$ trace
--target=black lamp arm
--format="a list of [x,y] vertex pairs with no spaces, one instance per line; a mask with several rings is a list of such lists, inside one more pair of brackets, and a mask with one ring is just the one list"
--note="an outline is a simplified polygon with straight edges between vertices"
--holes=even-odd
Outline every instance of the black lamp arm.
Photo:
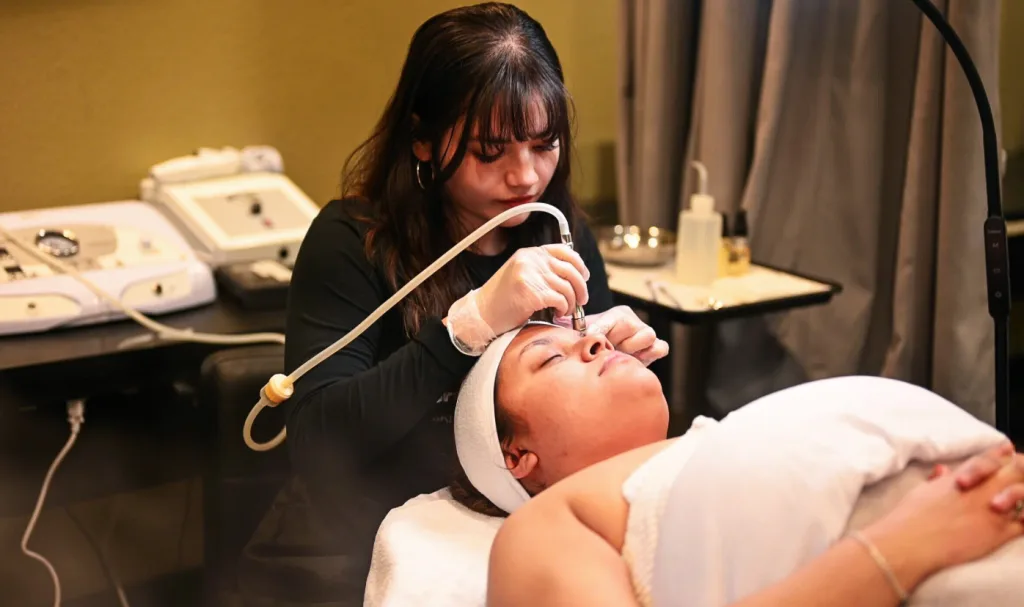
[[1009,254],[1007,247],[1006,224],[1002,209],[997,132],[989,100],[979,73],[967,50],[955,31],[942,14],[929,0],[912,0],[915,4],[934,25],[957,59],[967,79],[978,109],[982,129],[987,205],[987,217],[984,223],[984,234],[988,304],[989,312],[995,324],[996,429],[1013,436],[1009,398],[1008,351],[1008,325],[1010,306]]

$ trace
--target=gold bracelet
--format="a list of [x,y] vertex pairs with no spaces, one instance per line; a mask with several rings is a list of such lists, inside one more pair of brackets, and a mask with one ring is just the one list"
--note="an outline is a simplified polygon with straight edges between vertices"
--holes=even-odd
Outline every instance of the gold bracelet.
[[900,600],[900,605],[905,605],[909,598],[907,593],[899,582],[889,563],[873,543],[869,540],[859,531],[851,531],[848,535],[863,545],[885,576]]

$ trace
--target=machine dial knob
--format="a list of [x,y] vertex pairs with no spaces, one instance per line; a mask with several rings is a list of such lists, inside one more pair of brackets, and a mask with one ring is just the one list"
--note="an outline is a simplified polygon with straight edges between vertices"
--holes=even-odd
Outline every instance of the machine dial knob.
[[79,249],[79,242],[74,233],[69,230],[53,230],[43,229],[38,232],[35,239],[36,246],[43,251],[56,257],[70,257],[78,253]]

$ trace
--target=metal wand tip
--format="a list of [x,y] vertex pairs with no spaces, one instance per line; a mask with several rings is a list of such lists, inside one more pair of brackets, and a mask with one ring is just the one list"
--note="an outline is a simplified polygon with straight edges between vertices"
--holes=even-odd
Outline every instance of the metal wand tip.
[[585,317],[581,312],[572,316],[572,328],[583,336],[586,332],[587,326]]

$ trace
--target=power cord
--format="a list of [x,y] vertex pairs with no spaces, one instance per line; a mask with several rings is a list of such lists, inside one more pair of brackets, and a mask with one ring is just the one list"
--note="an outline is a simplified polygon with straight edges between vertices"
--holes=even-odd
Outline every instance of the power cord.
[[53,461],[45,477],[34,509],[21,541],[21,550],[25,555],[38,561],[46,568],[51,578],[54,588],[54,607],[60,607],[61,601],[61,588],[58,575],[52,564],[44,557],[28,548],[28,543],[39,517],[55,472],[74,444],[80,432],[84,419],[84,402],[80,400],[74,400],[68,403],[68,421],[71,427],[71,432],[64,446]]
[[125,592],[120,582],[108,560],[103,547],[109,543],[109,539],[117,522],[119,514],[119,501],[115,501],[114,511],[111,515],[107,530],[102,540],[97,540],[69,506],[66,510],[69,517],[79,530],[96,553],[100,566],[118,599],[120,607],[129,607]]

